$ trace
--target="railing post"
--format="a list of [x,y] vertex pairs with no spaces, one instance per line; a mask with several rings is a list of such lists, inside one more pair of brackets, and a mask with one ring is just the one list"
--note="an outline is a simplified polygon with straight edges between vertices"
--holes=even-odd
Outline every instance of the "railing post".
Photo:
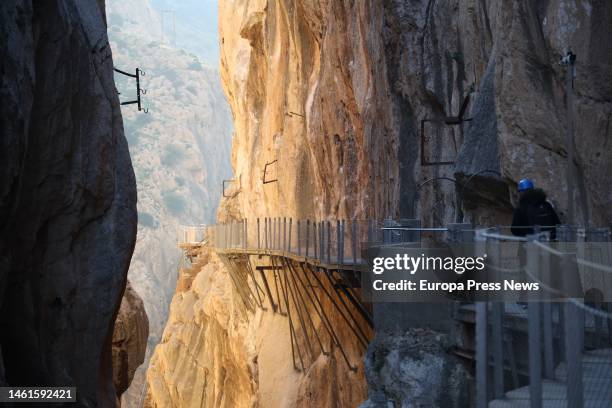
[[319,236],[318,234],[319,240],[319,260],[322,261],[326,258],[324,258],[325,238],[325,225],[324,221],[320,221],[319,224]]
[[287,251],[287,222],[286,217],[283,217],[283,242],[282,249],[283,251]]
[[276,244],[275,248],[276,250],[280,249],[280,241],[281,237],[280,234],[281,228],[280,221],[280,217],[277,217],[276,220]]
[[[491,303],[491,326],[492,330],[491,337],[491,342],[494,366],[493,369],[493,389],[495,398],[500,399],[504,397],[504,367],[503,344],[503,323],[504,303],[497,301]],[[494,264],[497,268],[501,267],[501,243],[496,239],[494,240],[488,240],[487,243],[491,242],[493,247],[491,248],[494,259]],[[496,282],[502,282],[502,274],[496,268],[493,279]],[[455,239],[461,239],[458,235],[464,235],[464,231],[456,231]],[[496,233],[500,234],[500,228],[495,229]]]
[[319,226],[319,260],[322,261],[325,259],[324,257],[325,251],[324,253],[325,247],[325,221],[320,221]]
[[[554,360],[554,340],[553,331],[552,308],[551,298],[543,299],[542,310],[543,341],[544,363],[544,378],[551,380],[554,380],[554,369],[555,365]],[[541,251],[540,257],[541,261],[540,265],[541,269],[541,281],[550,286],[551,280],[551,264],[550,253],[547,251]]]
[[351,248],[354,267],[355,266],[357,265],[357,221],[356,219],[352,219],[351,224]]
[[[292,223],[292,218],[289,218],[289,224],[288,239],[287,252],[290,253],[291,253],[291,241]],[[299,244],[298,245],[299,247]]]
[[308,218],[306,221],[306,238],[305,257],[308,258],[309,252],[309,235],[310,225],[310,221]]
[[343,262],[342,263],[341,245],[341,237],[342,239],[341,230],[341,222],[340,220],[336,220],[336,241],[337,239],[336,247],[337,251],[336,258],[336,263],[340,266]]
[[273,246],[273,222],[271,217],[268,217],[268,235],[267,250],[271,250]]
[[[528,306],[528,344],[529,366],[529,384],[530,408],[542,408],[542,366],[541,343],[541,311],[540,304],[537,300],[529,299]],[[536,234],[528,237],[528,241],[526,245],[527,255],[527,272],[531,274],[534,280],[539,278],[539,268],[540,270],[538,249],[533,242],[539,238]]]
[[244,239],[243,243],[245,251],[248,247],[248,234],[247,225],[248,223],[246,217],[243,221],[244,225]]
[[341,247],[340,245],[341,251],[341,263],[344,264],[345,246],[345,219],[342,219],[341,222]]
[[331,222],[329,221],[327,221],[327,263],[330,264],[331,264]]
[[298,256],[301,256],[301,224],[300,219],[297,219],[297,250]]
[[[568,407],[582,408],[584,405],[584,394],[582,358],[584,329],[584,312],[577,303],[580,299],[568,299],[565,303],[564,314],[565,342],[564,346],[565,350],[567,378],[567,399]],[[566,278],[577,272],[571,271],[575,264],[574,254],[566,253],[562,255],[561,264],[564,270],[562,275]]]
[[257,246],[258,250],[261,250],[261,246],[260,229],[260,218],[257,218]]
[[[484,301],[477,301],[475,304],[475,348],[476,404],[476,408],[488,408],[488,382],[489,378],[488,371],[488,302]],[[479,240],[476,244],[476,254],[485,253],[488,240],[486,237],[485,240]]]
[[476,334],[475,338],[476,348],[476,408],[488,408],[488,389],[487,385],[488,381],[488,356],[487,333],[488,332],[487,317],[488,312],[487,307],[487,302],[481,301],[475,303],[475,312]]
[[313,220],[313,255],[315,259],[318,259],[317,253],[318,251],[318,222]]

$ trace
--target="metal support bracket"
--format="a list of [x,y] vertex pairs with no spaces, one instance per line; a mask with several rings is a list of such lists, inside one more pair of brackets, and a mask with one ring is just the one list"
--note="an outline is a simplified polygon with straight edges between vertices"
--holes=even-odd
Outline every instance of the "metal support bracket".
[[264,169],[262,179],[263,184],[267,184],[275,182],[279,181],[278,180],[278,178],[271,179],[267,179],[267,175],[268,167],[273,165],[277,163],[279,161],[277,160],[273,160],[272,162],[268,162],[264,165]]
[[135,71],[135,74],[131,74],[127,72],[114,68],[114,71],[125,76],[136,79],[136,98],[137,99],[123,102],[121,102],[120,105],[124,105],[137,104],[138,111],[143,111],[144,113],[148,113],[148,109],[141,107],[141,95],[146,94],[146,89],[142,89],[140,86],[140,77],[145,76],[145,72],[137,67]]
[[[464,115],[470,100],[470,94],[468,93],[463,101],[457,116],[446,116],[442,119],[425,118],[421,120],[420,128],[421,144],[421,166],[450,165],[455,163],[454,158],[453,160],[435,161],[429,161],[425,154],[426,140],[425,124],[428,122],[437,123],[442,123],[449,126],[461,125],[464,122],[472,121],[472,118],[463,118]],[[456,157],[458,151],[457,147],[457,143],[453,134],[452,141]]]

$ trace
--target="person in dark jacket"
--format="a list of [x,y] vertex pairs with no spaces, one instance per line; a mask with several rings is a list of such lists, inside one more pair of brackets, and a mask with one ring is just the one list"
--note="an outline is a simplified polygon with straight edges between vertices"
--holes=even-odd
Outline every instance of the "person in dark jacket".
[[555,240],[555,227],[560,224],[560,220],[553,206],[547,199],[546,193],[541,189],[535,188],[533,182],[528,179],[522,179],[518,185],[518,190],[520,194],[518,207],[514,210],[511,230],[513,235],[518,236],[526,236],[534,233],[534,226],[540,226],[542,231],[550,231],[550,238]]

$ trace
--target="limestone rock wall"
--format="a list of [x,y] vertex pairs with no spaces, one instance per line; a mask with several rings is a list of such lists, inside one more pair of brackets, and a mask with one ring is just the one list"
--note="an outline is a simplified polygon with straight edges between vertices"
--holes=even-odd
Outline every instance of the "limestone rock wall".
[[156,347],[147,372],[148,393],[145,403],[145,407],[232,407],[250,407],[256,402],[256,357],[252,330],[241,306],[240,300],[232,290],[230,281],[223,272],[221,263],[214,255],[212,260],[209,254],[203,253],[194,263],[192,270],[182,270],[177,291],[170,306],[169,318],[161,341]]
[[137,368],[144,362],[148,336],[149,332],[149,323],[142,299],[139,296],[128,281],[121,303],[115,323],[112,341],[113,367],[113,376],[115,388],[118,398],[128,389],[134,377]]
[[95,0],[42,2],[11,0],[0,3],[0,129],[0,271],[0,383],[15,385],[67,385],[79,387],[78,398],[83,406],[115,406],[116,398],[113,376],[111,347],[114,321],[126,283],[126,275],[136,235],[136,189],[113,77],[113,62],[106,34],[104,2]]
[[[561,0],[540,1],[496,0],[399,1],[236,0],[220,2],[221,67],[224,87],[234,115],[235,132],[232,158],[236,181],[231,198],[223,198],[219,220],[273,216],[370,218],[397,217],[420,218],[424,226],[436,226],[460,220],[487,225],[508,223],[518,178],[529,177],[546,189],[562,214],[567,210],[564,174],[566,152],[564,144],[566,117],[564,70],[557,62],[569,47],[578,54],[575,115],[579,196],[575,199],[598,225],[610,225],[612,191],[603,183],[609,173],[612,151],[605,148],[610,138],[612,53],[610,49],[612,10],[610,2]],[[370,346],[367,367],[386,367],[386,376],[367,371],[370,389],[383,398],[406,404],[417,394],[395,393],[403,360],[386,358],[403,345],[403,339],[380,338]],[[325,399],[322,393],[308,400],[312,404],[354,406],[356,401],[341,400],[343,385],[363,383],[364,377],[348,379],[341,369],[326,377],[329,388],[319,388],[314,375],[303,377],[296,389],[292,381],[278,381],[276,392],[290,399],[271,406],[290,405],[313,389],[336,390],[335,398]],[[234,368],[244,353],[214,355],[217,345],[212,345],[199,356],[187,358],[177,339],[174,360],[230,361]],[[443,367],[455,368],[446,347],[433,343],[432,349]],[[262,341],[255,349],[259,353],[271,339],[259,325]],[[263,382],[243,362],[241,375]],[[219,342],[234,343],[232,331],[220,332]],[[248,395],[264,396],[263,388],[249,388]],[[167,392],[156,401],[178,401]],[[465,122],[447,117],[458,117],[463,105]],[[365,397],[362,390],[353,390],[354,398]],[[219,273],[212,279],[227,280],[227,274]],[[421,379],[401,379],[418,386]],[[246,321],[253,325],[255,316],[246,316]],[[191,290],[174,296],[184,299]],[[173,329],[190,324],[188,319]],[[408,364],[419,364],[409,356]],[[314,364],[311,373],[322,366]]]
[[[360,362],[361,356],[356,340],[351,340],[348,328],[343,328],[340,316],[336,315],[329,304],[323,301],[323,305],[328,311],[329,318],[341,337],[350,361],[357,365],[357,372],[350,371],[342,360],[337,349],[329,356],[318,353],[311,362],[302,343],[306,369],[305,375],[296,371],[292,364],[292,352],[288,321],[286,316],[259,309],[254,313],[248,312],[233,285],[224,263],[215,255],[205,250],[195,258],[191,267],[182,269],[163,338],[156,348],[147,372],[148,391],[145,406],[158,408],[171,406],[184,407],[301,407],[324,406],[357,406],[366,396],[363,367]],[[325,347],[328,351],[332,346],[326,343]]]
[[[227,207],[240,209],[244,216],[264,216],[272,213],[290,216],[339,216],[354,217],[417,216],[431,226],[463,218],[481,223],[507,221],[517,179],[529,177],[547,189],[562,213],[567,209],[565,172],[565,132],[567,117],[564,68],[557,63],[569,47],[579,56],[575,84],[576,157],[577,186],[584,185],[575,201],[580,208],[587,208],[594,223],[610,224],[609,193],[602,181],[610,170],[608,154],[601,143],[610,137],[610,45],[610,4],[599,1],[424,1],[408,2],[390,0],[376,3],[352,2],[233,1],[220,3],[223,79],[234,114],[236,132],[233,160],[239,193]],[[457,116],[468,95],[462,125],[443,125],[443,118]],[[268,167],[267,180],[278,178],[276,183],[262,184],[265,164],[278,161]],[[420,163],[453,162],[445,165],[424,166]],[[425,119],[425,131],[422,145],[421,121]]]

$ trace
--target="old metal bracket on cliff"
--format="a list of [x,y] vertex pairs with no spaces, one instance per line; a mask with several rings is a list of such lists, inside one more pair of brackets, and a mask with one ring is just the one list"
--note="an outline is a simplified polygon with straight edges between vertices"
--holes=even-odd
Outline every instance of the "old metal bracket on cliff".
[[287,116],[292,117],[296,116],[298,117],[305,118],[305,115],[297,113],[292,111],[289,111],[285,113]]
[[121,102],[120,105],[124,105],[137,104],[138,111],[143,111],[144,113],[148,113],[148,109],[141,107],[141,95],[146,94],[146,89],[142,89],[140,86],[140,77],[145,76],[145,72],[137,67],[134,75],[116,68],[113,68],[115,72],[116,72],[125,76],[136,79],[136,99],[129,101]]
[[273,160],[273,161],[265,163],[264,168],[262,179],[263,184],[267,184],[275,182],[279,181],[277,177],[273,179],[267,179],[267,176],[268,168],[278,162],[278,160]]
[[[425,129],[425,125],[427,122],[438,123],[442,123],[449,126],[453,126],[460,125],[464,122],[468,122],[472,120],[472,118],[463,118],[470,100],[470,94],[468,93],[463,101],[457,116],[445,116],[443,120],[426,118],[421,120],[420,135],[421,133],[421,165],[424,166],[451,165],[455,163],[454,158],[453,160],[431,161],[426,157],[426,143],[427,139]],[[457,143],[453,134],[452,140],[454,149],[456,155],[458,150],[457,147]]]
[[234,183],[237,181],[234,179],[224,179],[222,182],[222,193],[223,197],[227,198],[231,198],[236,196],[236,195],[240,193],[240,189],[232,194],[227,194],[227,184],[230,183]]

